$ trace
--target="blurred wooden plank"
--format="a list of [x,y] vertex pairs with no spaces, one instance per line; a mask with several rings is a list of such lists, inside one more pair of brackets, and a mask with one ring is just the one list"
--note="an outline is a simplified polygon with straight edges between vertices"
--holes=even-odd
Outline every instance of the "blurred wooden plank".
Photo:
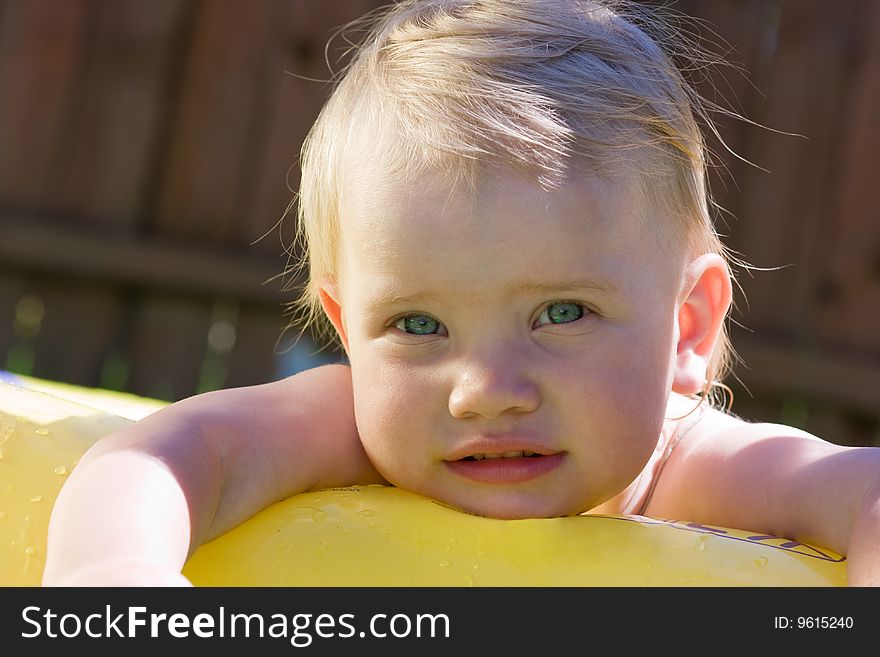
[[[263,64],[263,95],[259,112],[262,120],[253,122],[254,129],[250,138],[254,154],[252,172],[238,202],[236,244],[252,244],[262,252],[277,254],[282,253],[282,245],[290,245],[295,233],[295,211],[284,219],[281,232],[276,228],[299,185],[299,155],[302,142],[314,122],[330,91],[329,79],[332,73],[325,61],[325,47],[332,33],[343,25],[385,2],[381,0],[329,3],[276,1],[274,2],[272,26]],[[338,48],[343,41],[336,39],[330,53],[332,63],[338,58]],[[334,63],[334,70],[339,70],[341,63]]]
[[[685,22],[682,27],[700,37],[699,45],[724,62],[690,74],[698,92],[710,102],[752,120],[761,102],[761,93],[754,82],[768,66],[777,36],[781,0],[690,0],[673,4],[670,8],[698,20],[695,25]],[[747,158],[750,145],[763,134],[762,129],[743,120],[709,111],[724,144],[710,131],[704,130],[712,158],[708,181],[715,202],[723,208],[716,218],[717,229],[724,235],[726,245],[736,250],[742,247],[738,242],[743,201],[748,191],[742,184],[746,172],[752,165],[740,158]]]
[[21,273],[4,268],[0,270],[0,369],[4,369],[7,355],[13,340],[14,334],[15,310],[17,304],[23,293],[24,285]]
[[255,303],[279,304],[283,299],[278,281],[266,283],[281,270],[279,265],[209,247],[183,246],[169,242],[138,240],[96,232],[85,232],[69,225],[45,223],[24,215],[0,214],[0,260],[5,266],[60,274],[66,277],[80,277],[114,281],[115,284],[215,296],[243,298]]
[[[127,168],[118,161],[104,163],[100,131],[114,124],[121,128],[117,148],[137,154],[137,107],[148,107],[143,97],[134,99],[134,106],[119,107],[94,119],[96,132],[86,136],[80,129],[100,99],[105,79],[97,82],[86,71],[102,61],[105,36],[104,21],[125,10],[122,5],[91,1],[60,3],[51,2],[15,3],[16,20],[8,20],[13,4],[8,7],[2,29],[14,31],[17,41],[3,39],[4,61],[16,61],[27,67],[17,76],[0,73],[4,83],[16,85],[4,118],[13,117],[15,142],[2,144],[5,152],[13,151],[16,157],[3,157],[3,162],[14,162],[16,177],[1,176],[14,191],[6,197],[11,205],[45,208],[59,205],[59,197],[70,191],[80,200],[92,194],[103,198],[128,191],[123,181]],[[36,292],[45,306],[44,323],[34,345],[34,374],[52,379],[95,386],[117,323],[117,295],[107,287],[72,282],[66,277],[39,284]],[[20,235],[33,249],[22,249],[22,240],[11,238],[9,225],[4,222],[2,231],[6,263],[24,262],[26,269],[35,264],[27,255],[35,250],[41,251],[44,264],[54,244],[56,256],[86,259],[95,253],[76,240],[58,240],[58,235],[27,233]],[[130,45],[138,43],[133,30],[111,45],[123,78],[128,60],[123,42]],[[83,207],[74,202],[67,209],[101,218],[100,207]],[[94,180],[82,175],[91,164],[105,169]],[[75,172],[72,180],[63,175],[71,169]],[[70,270],[62,264],[61,270],[68,275]],[[28,155],[19,157],[23,148]]]
[[[298,158],[301,145],[323,102],[322,94],[316,93],[321,83],[310,83],[292,76],[290,72],[311,77],[328,77],[315,60],[323,60],[322,51],[309,40],[289,39],[291,23],[298,24],[303,10],[315,12],[318,3],[274,2],[272,26],[264,55],[261,106],[259,110],[262,120],[254,123],[249,139],[249,146],[253,155],[251,174],[244,183],[236,203],[239,220],[231,237],[237,244],[248,244],[261,251],[279,254],[292,239],[295,216],[286,217],[287,239],[282,239],[276,226],[283,216],[293,194],[288,184],[295,188],[298,171]],[[324,31],[324,25],[312,23],[308,35],[316,36]]]
[[874,417],[873,421],[863,416],[855,415],[832,405],[814,404],[809,405],[806,421],[806,430],[831,442],[838,444],[853,446],[880,446],[880,419]]
[[202,364],[206,353],[207,335],[211,320],[211,303],[183,297],[160,294],[147,294],[142,297],[136,307],[130,352],[130,372],[128,384],[129,391],[139,395],[172,401],[178,400],[196,393]]
[[164,87],[171,63],[169,59],[183,14],[184,0],[100,0],[90,3],[96,9],[89,25],[89,57],[85,63],[77,106],[64,139],[64,150],[56,159],[52,177],[57,183],[45,200],[45,207],[122,232],[131,230],[142,209],[151,159],[161,146],[161,120],[167,100]]
[[0,158],[0,202],[15,207],[39,207],[57,181],[52,179],[54,161],[58,154],[57,148],[67,128],[71,110],[79,91],[79,77],[86,45],[86,27],[96,6],[87,0],[69,0],[61,3],[51,0],[35,0],[28,2],[9,2],[4,5],[0,23]]
[[174,121],[157,211],[152,226],[155,233],[206,243],[225,243],[235,232],[237,198],[253,164],[247,143],[253,123],[263,119],[255,110],[262,92],[262,65],[266,42],[270,33],[271,3],[264,1],[229,0],[225,2],[208,2],[197,5],[199,13],[194,23],[194,31],[181,82],[182,94]]
[[839,180],[838,153],[841,123],[841,98],[845,96],[849,63],[846,38],[855,20],[853,3],[830,4],[815,0],[783,4],[779,37],[768,72],[758,83],[767,95],[764,106],[754,118],[771,128],[803,134],[806,139],[765,132],[747,155],[759,165],[770,169],[770,174],[750,169],[741,184],[749,193],[743,207],[740,237],[746,260],[759,267],[786,267],[778,271],[762,272],[740,279],[749,300],[744,322],[748,327],[793,337],[813,332],[808,319],[814,286],[817,251],[822,250],[831,206],[831,192]]
[[117,293],[106,284],[93,284],[73,281],[66,277],[48,279],[40,277],[32,288],[32,292],[42,300],[45,312],[40,332],[35,342],[33,375],[45,379],[87,386],[98,386],[102,368],[120,323],[121,301]]
[[839,352],[794,345],[788,342],[737,332],[732,341],[744,364],[735,368],[735,375],[759,398],[764,394],[781,397],[797,394],[821,399],[880,418],[880,358],[867,359],[857,351]]
[[830,344],[863,350],[865,354],[880,358],[880,196],[877,192],[878,176],[877,155],[880,151],[880,28],[880,3],[867,1],[860,3],[860,18],[856,23],[854,56],[850,65],[851,91],[847,97],[847,113],[841,124],[847,128],[841,132],[840,182],[836,189],[836,202],[827,220],[836,228],[835,239],[824,244],[824,274],[817,291],[816,328],[818,335]]
[[277,309],[246,306],[242,308],[237,321],[235,345],[229,356],[227,375],[225,386],[230,387],[252,385],[269,382],[276,378],[275,355],[276,345],[285,324],[280,304]]

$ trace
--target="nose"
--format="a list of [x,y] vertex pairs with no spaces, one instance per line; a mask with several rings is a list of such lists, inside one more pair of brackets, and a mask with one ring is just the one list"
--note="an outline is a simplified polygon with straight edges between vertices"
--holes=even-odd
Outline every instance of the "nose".
[[456,418],[482,417],[488,419],[495,419],[507,413],[528,413],[538,408],[541,402],[541,395],[538,385],[529,375],[519,357],[509,351],[496,351],[491,353],[483,352],[479,358],[471,358],[459,368],[449,398],[449,413]]

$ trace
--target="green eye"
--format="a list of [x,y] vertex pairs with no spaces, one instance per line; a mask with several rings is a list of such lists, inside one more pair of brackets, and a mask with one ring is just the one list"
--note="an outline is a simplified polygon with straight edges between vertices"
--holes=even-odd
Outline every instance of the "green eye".
[[409,334],[422,335],[439,334],[442,330],[442,325],[438,320],[426,315],[411,315],[398,320],[394,325],[396,328]]
[[537,321],[537,325],[550,324],[561,324],[575,321],[583,317],[585,313],[584,307],[580,304],[569,302],[556,302],[546,306]]

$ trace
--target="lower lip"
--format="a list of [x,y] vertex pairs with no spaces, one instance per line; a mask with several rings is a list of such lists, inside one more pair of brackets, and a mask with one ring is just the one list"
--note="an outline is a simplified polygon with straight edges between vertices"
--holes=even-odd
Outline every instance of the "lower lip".
[[548,473],[560,466],[565,457],[564,452],[550,455],[526,457],[498,458],[491,459],[446,461],[446,466],[456,474],[478,482],[502,484],[520,483],[535,479]]

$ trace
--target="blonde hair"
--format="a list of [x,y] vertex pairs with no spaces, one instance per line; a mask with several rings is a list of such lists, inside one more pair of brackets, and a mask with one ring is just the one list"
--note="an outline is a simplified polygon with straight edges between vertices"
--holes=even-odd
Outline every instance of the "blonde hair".
[[[706,182],[707,151],[698,118],[714,131],[705,104],[672,61],[685,56],[691,64],[707,61],[656,16],[634,4],[592,0],[402,0],[368,16],[359,25],[368,29],[302,146],[298,218],[304,268],[309,270],[297,309],[306,326],[328,327],[317,296],[321,283],[337,279],[341,194],[358,169],[350,160],[362,151],[366,140],[380,143],[371,149],[382,157],[358,163],[389,183],[402,177],[412,178],[427,169],[443,171],[453,180],[472,180],[481,163],[497,162],[531,171],[546,188],[559,184],[576,160],[591,173],[610,176],[635,168],[641,195],[657,205],[668,223],[661,227],[670,244],[683,244],[686,251],[728,254],[713,226]],[[728,368],[731,350],[725,329],[715,348],[707,383],[722,380]]]

